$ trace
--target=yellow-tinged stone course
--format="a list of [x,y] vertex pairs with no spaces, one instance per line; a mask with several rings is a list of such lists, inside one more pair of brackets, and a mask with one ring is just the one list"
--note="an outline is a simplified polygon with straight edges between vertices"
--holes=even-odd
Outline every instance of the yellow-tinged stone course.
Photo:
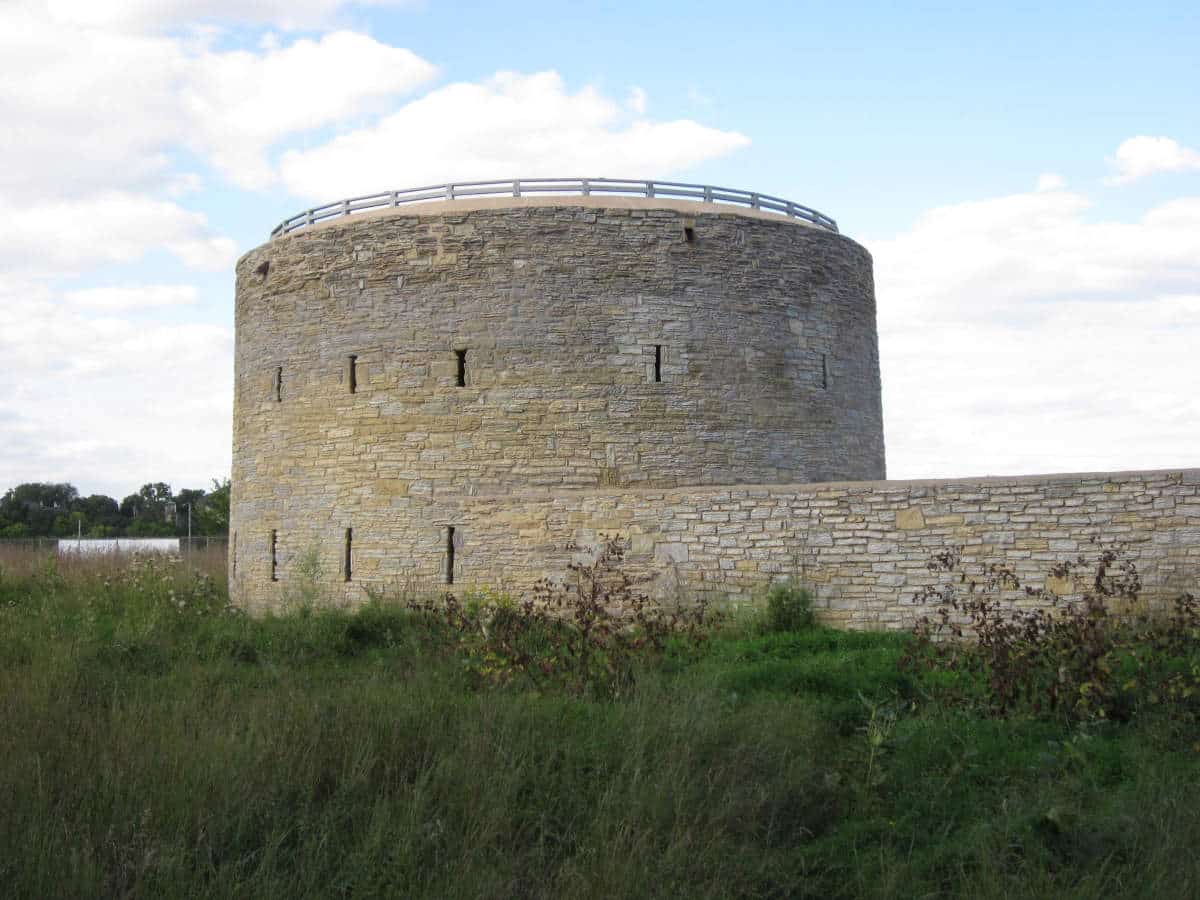
[[921,509],[914,507],[897,510],[896,515],[896,527],[906,530],[922,529],[926,527],[926,522]]

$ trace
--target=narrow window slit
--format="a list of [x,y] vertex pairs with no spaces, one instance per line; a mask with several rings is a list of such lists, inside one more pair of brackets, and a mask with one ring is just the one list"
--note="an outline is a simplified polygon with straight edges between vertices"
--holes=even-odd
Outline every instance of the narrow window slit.
[[277,531],[273,529],[270,532],[269,548],[270,550],[270,575],[271,581],[278,582],[277,543]]
[[345,533],[344,556],[344,580],[349,583],[352,579],[352,550],[353,532],[352,528],[346,528]]
[[274,398],[276,402],[281,402],[282,374],[282,366],[276,368],[274,376],[273,386]]
[[821,385],[822,389],[828,389],[828,363],[826,354],[821,354]]
[[352,354],[348,356],[348,378],[349,392],[352,394],[356,393],[357,387],[357,355]]
[[659,383],[662,381],[662,345],[655,345],[654,376],[654,382]]
[[446,533],[446,561],[445,584],[454,584],[455,552],[455,526],[447,526]]
[[261,263],[255,270],[255,274],[258,275],[261,280],[265,282],[268,275],[270,264],[269,260]]
[[684,234],[686,242],[691,243],[695,242],[695,232],[693,226],[684,226]]
[[237,571],[237,531],[234,531],[232,537],[231,548],[232,560],[231,558],[232,568],[232,575],[236,577]]
[[456,349],[455,351],[457,364],[456,381],[457,386],[462,387],[466,385],[466,361],[467,349]]

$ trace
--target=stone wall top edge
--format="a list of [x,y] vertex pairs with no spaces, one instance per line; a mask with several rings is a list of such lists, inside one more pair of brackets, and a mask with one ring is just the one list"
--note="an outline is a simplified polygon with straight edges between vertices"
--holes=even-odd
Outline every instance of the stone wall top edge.
[[848,241],[858,247],[863,246],[841,232],[833,232],[804,220],[766,211],[724,203],[707,203],[702,201],[612,196],[536,196],[476,198],[448,201],[425,201],[395,208],[387,208],[333,218],[269,240],[247,252],[239,260],[239,264],[247,257],[270,247],[332,229],[351,227],[383,219],[402,218],[435,218],[473,212],[521,208],[568,208],[630,210],[664,210],[701,216],[706,215],[731,216],[787,224]]
[[1166,468],[1158,469],[1035,474],[1012,476],[982,476],[928,479],[779,483],[741,483],[662,487],[554,489],[533,489],[501,494],[456,495],[452,499],[462,502],[479,502],[539,500],[569,497],[581,498],[678,495],[683,494],[722,494],[731,492],[764,491],[780,493],[851,489],[889,491],[901,491],[907,488],[994,486],[1032,484],[1059,485],[1098,481],[1146,481],[1174,476],[1188,483],[1200,483],[1200,468]]

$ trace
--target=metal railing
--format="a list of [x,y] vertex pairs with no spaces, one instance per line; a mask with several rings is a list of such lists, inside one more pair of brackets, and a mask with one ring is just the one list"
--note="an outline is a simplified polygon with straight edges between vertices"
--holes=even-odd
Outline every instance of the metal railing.
[[836,233],[838,229],[836,221],[814,209],[771,195],[714,186],[684,183],[600,178],[547,178],[455,183],[391,191],[351,198],[309,209],[283,221],[271,233],[271,239],[331,219],[377,209],[401,207],[412,203],[498,196],[520,197],[541,194],[566,196],[607,194],[651,198],[683,199],[711,203],[727,203],[780,214],[802,220]]

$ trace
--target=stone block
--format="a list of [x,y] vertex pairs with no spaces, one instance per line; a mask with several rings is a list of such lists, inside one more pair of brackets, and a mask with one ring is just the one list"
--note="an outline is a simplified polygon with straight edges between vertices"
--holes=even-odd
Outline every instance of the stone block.
[[926,528],[926,523],[922,511],[919,507],[910,507],[903,509],[897,510],[895,516],[895,523],[897,528],[904,530],[917,530]]
[[663,563],[680,563],[689,561],[689,551],[687,546],[682,543],[661,542],[654,545],[655,561]]

